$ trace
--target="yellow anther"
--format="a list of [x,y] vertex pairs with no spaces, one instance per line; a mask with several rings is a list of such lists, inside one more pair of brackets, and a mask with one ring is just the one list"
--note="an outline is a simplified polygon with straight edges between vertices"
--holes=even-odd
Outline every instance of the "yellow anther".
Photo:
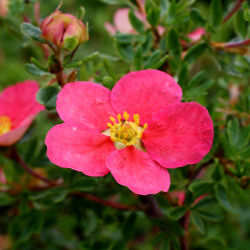
[[112,128],[113,125],[111,123],[107,123],[107,126],[111,128]]
[[110,117],[110,119],[115,124],[107,123],[107,125],[110,129],[110,134],[111,140],[115,142],[119,142],[126,146],[130,145],[134,145],[138,144],[142,136],[143,132],[146,129],[147,125],[146,123],[142,126],[139,125],[140,121],[139,115],[135,114],[133,115],[134,121],[128,121],[129,117],[129,114],[125,111],[123,114],[123,120],[121,114],[118,114],[117,116],[119,123],[116,123],[116,121],[114,117]]
[[119,123],[121,122],[121,115],[120,112],[117,116]]
[[134,114],[134,116],[133,117],[136,124],[139,125],[140,121],[139,116],[139,114]]
[[115,123],[116,123],[116,121],[114,117],[111,116],[109,117],[112,122]]
[[125,111],[123,114],[124,119],[127,121],[129,118],[129,114]]
[[10,131],[11,129],[11,122],[9,117],[5,116],[1,116],[0,119],[0,135],[2,135]]

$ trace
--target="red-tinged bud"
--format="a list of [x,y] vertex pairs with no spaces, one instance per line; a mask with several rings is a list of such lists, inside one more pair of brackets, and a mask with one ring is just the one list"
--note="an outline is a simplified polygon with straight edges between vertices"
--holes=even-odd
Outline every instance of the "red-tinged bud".
[[44,19],[41,25],[42,34],[45,39],[51,42],[58,47],[66,50],[73,51],[76,47],[82,43],[87,41],[89,39],[87,30],[84,24],[79,20],[75,17],[69,14],[65,14],[58,11],[56,11]]

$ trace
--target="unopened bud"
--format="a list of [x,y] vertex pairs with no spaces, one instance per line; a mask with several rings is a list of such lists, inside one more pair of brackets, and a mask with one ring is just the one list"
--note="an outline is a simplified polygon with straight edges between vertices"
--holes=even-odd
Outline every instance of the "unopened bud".
[[45,39],[51,42],[58,47],[66,50],[73,51],[76,47],[82,43],[87,41],[89,39],[87,30],[84,24],[79,20],[75,17],[69,14],[65,14],[58,11],[56,11],[44,19],[41,25],[42,34]]

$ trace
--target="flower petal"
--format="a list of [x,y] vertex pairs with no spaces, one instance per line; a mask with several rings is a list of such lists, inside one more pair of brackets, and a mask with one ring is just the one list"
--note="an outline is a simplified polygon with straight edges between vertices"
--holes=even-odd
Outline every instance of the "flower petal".
[[161,71],[157,70],[141,70],[143,71],[132,72],[126,75],[119,80],[113,89],[111,93],[111,101],[113,109],[118,113],[122,113],[126,111],[130,114],[140,114],[141,123],[149,122],[153,114],[166,107],[167,105],[181,101],[182,91],[180,87],[171,76]]
[[102,176],[106,175],[109,171],[106,167],[106,158],[115,148],[110,138],[104,135],[86,129],[82,127],[71,126],[65,123],[63,123],[52,128],[48,133],[46,137],[45,143],[47,146],[47,155],[50,161],[59,166],[65,168],[70,168],[83,173],[89,176]]
[[149,155],[161,165],[167,168],[175,168],[184,166],[188,164],[194,164],[202,160],[203,157],[210,151],[213,141],[213,123],[206,108],[195,102],[191,102],[189,103],[182,103],[170,105],[163,111],[153,117],[152,122],[144,132],[143,139],[144,144]]
[[29,118],[19,126],[12,130],[0,136],[0,146],[9,146],[15,143],[20,139],[21,139],[24,134],[30,125],[33,119],[34,118]]
[[110,91],[104,87],[100,85],[94,83],[88,82],[76,82],[74,83],[70,83],[64,86],[58,95],[57,102],[57,111],[62,120],[70,124],[83,125],[91,129],[98,131],[103,131],[107,129],[107,123],[109,120],[109,116],[115,116],[110,103]]
[[143,195],[150,194],[154,194],[163,191],[167,192],[169,188],[170,184],[170,177],[168,171],[160,166],[150,158],[148,154],[133,147],[128,147],[116,151],[109,155],[107,159],[107,167],[110,171],[113,176],[119,184],[126,186],[132,191],[137,194]]
[[36,100],[36,94],[39,88],[38,83],[34,81],[29,80],[27,81],[21,82],[14,85],[6,88],[0,95],[0,116],[4,115],[9,117],[11,121],[12,129],[14,129],[19,126],[23,126],[23,123],[26,123],[26,119],[30,118],[34,119],[35,115],[42,110],[44,110],[44,106],[40,105]]

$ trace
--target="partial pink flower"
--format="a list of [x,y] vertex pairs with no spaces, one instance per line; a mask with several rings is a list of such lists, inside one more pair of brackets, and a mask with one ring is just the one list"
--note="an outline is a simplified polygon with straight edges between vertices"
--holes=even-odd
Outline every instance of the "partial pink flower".
[[167,168],[175,168],[199,162],[210,151],[213,140],[213,124],[206,108],[195,102],[181,103],[182,91],[180,87],[171,76],[158,70],[141,70],[143,71],[132,72],[122,77],[111,91],[98,84],[90,82],[77,82],[68,84],[60,91],[57,101],[57,111],[64,123],[53,127],[47,134],[46,141],[48,158],[55,164],[64,168],[70,168],[91,176],[103,176],[110,172],[119,184],[126,186],[135,193],[140,195],[153,194],[163,191],[167,192],[170,185],[170,178]]
[[8,12],[9,4],[9,0],[0,0],[0,16],[4,16],[3,17],[7,16]]
[[88,33],[84,24],[78,19],[72,15],[68,14],[61,13],[60,11],[56,11],[49,16],[45,18],[41,24],[42,36],[47,40],[51,42],[60,48],[66,49],[70,51],[74,50],[77,46],[84,42],[88,41],[89,37],[88,38]]
[[0,146],[8,146],[13,144],[19,140],[23,135],[26,131],[36,116],[35,115],[45,108],[36,101],[36,94],[39,88],[38,83],[34,81],[29,80],[21,82],[14,85],[6,88],[0,95]]
[[[108,22],[106,22],[104,26],[111,36],[112,35],[113,35],[118,31],[122,33],[129,34],[136,34],[137,32],[132,26],[130,23],[129,17],[129,13],[130,9],[128,8],[121,8],[116,11],[113,21],[114,25]],[[135,11],[134,13],[137,17],[137,18],[143,22],[146,28],[149,28],[149,25],[146,18],[146,15],[144,15],[138,11]],[[158,26],[158,28],[157,28],[160,35],[162,35],[163,34],[165,30],[162,26]]]
[[204,36],[205,32],[205,29],[200,27],[196,29],[187,35],[189,39],[190,38],[193,42],[200,40],[203,34]]

